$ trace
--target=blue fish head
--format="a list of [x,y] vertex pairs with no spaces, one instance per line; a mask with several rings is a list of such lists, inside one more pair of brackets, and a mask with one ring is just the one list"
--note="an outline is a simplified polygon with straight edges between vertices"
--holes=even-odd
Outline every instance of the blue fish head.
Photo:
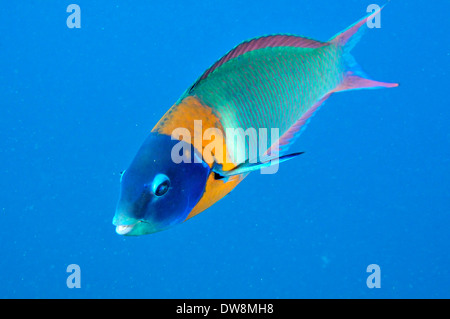
[[189,143],[177,140],[172,140],[170,136],[155,133],[151,133],[141,147],[128,169],[123,172],[121,178],[121,187],[120,196],[113,222],[116,227],[116,232],[121,235],[141,235],[153,233],[164,230],[185,220],[194,206],[198,203],[204,191],[211,168],[203,160],[199,152]]

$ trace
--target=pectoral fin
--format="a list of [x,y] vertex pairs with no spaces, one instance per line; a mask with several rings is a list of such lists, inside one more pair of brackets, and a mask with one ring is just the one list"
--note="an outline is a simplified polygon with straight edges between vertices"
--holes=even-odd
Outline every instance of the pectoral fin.
[[252,163],[249,161],[245,161],[247,162],[237,165],[234,169],[227,171],[223,171],[222,165],[215,163],[212,170],[215,175],[215,179],[226,179],[232,176],[237,175],[246,174],[259,169],[267,167],[284,162],[300,155],[305,152],[298,152],[279,157],[271,156],[273,157],[268,156],[261,158],[259,162]]

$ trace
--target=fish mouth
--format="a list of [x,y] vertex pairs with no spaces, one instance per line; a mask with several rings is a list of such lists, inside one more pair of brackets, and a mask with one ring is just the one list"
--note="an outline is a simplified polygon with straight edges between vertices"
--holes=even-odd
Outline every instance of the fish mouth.
[[116,225],[116,229],[115,230],[117,234],[124,236],[138,236],[146,234],[153,233],[158,231],[160,230],[153,228],[155,227],[151,227],[149,223],[143,220],[140,220],[132,224],[128,224],[126,225],[122,224]]
[[116,228],[116,233],[120,235],[126,235],[132,231],[133,229],[138,223],[134,223],[136,224],[126,225],[117,225]]
[[142,219],[140,220],[133,219],[125,220],[119,220],[115,217],[113,221],[113,225],[115,226],[115,231],[118,235],[127,236],[138,236],[158,232],[164,229],[154,223]]

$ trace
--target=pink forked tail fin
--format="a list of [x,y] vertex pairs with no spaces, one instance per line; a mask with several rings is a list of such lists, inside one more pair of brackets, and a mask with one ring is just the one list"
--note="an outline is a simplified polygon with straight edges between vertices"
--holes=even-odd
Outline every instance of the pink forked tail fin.
[[369,14],[352,25],[343,31],[339,33],[330,39],[329,42],[342,48],[342,57],[344,65],[344,74],[343,81],[332,91],[335,92],[358,89],[379,88],[388,88],[397,87],[398,83],[389,83],[372,80],[361,68],[356,62],[350,52],[359,40],[367,27],[367,21],[371,20],[378,14],[384,6]]
[[400,84],[396,83],[381,82],[369,79],[366,75],[361,75],[361,71],[359,75],[351,71],[347,71],[344,76],[343,81],[332,91],[335,92],[362,89],[370,89],[387,88],[391,88],[396,87]]
[[356,44],[359,41],[367,27],[367,21],[372,20],[376,15],[380,13],[384,6],[382,6],[377,10],[369,14],[363,18],[353,24],[344,30],[340,32],[331,38],[328,42],[332,43],[336,45],[344,47],[346,51],[350,51]]

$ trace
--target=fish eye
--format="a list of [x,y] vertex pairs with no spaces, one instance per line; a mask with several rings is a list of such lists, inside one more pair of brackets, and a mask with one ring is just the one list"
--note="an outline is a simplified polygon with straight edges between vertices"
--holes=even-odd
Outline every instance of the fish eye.
[[153,183],[152,184],[152,189],[154,194],[159,197],[164,195],[165,194],[166,194],[170,187],[170,180],[166,175],[162,174],[158,174],[154,179]]

